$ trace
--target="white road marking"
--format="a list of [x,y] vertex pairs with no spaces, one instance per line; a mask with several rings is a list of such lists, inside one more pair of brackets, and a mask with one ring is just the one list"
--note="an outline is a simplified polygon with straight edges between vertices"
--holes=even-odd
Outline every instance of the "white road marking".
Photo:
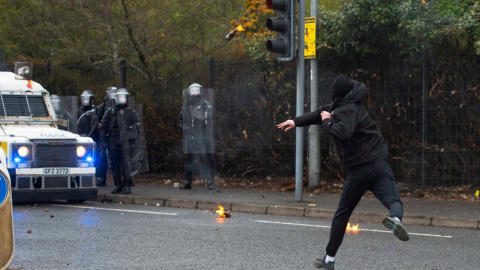
[[[263,223],[276,224],[287,225],[298,226],[311,227],[322,228],[326,228],[330,229],[331,226],[318,225],[308,224],[297,223],[281,222],[270,221],[260,220],[256,220],[253,222]],[[448,238],[452,238],[453,236],[440,235],[430,234],[414,233],[408,232],[409,235],[427,236],[430,237]],[[383,230],[363,229],[357,229],[357,231],[366,231],[373,232],[388,233],[392,233],[392,231],[390,230]]]
[[175,213],[165,213],[161,212],[145,211],[134,210],[122,209],[105,208],[95,207],[78,206],[72,205],[67,205],[55,204],[55,206],[66,207],[76,208],[87,209],[96,210],[115,211],[122,212],[141,213],[146,214],[165,215],[170,215],[175,216],[179,214]]

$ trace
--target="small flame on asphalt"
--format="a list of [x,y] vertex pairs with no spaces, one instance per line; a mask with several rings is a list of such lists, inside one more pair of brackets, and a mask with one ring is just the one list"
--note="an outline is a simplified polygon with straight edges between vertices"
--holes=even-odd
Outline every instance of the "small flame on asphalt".
[[220,204],[219,206],[219,210],[216,210],[216,213],[220,215],[218,216],[224,218],[227,216],[225,216],[224,207],[223,208]]
[[358,231],[358,224],[356,225],[351,226],[349,222],[347,225],[347,231],[356,231],[354,232]]
[[231,217],[231,213],[227,211],[224,211],[224,206],[223,208],[220,204],[219,206],[218,205],[219,209],[220,210],[216,210],[216,213],[219,214],[219,218],[229,218]]

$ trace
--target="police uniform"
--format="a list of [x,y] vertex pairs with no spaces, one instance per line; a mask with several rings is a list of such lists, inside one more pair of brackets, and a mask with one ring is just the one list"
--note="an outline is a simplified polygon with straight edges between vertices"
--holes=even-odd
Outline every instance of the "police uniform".
[[214,180],[213,145],[213,131],[212,127],[213,123],[212,110],[212,106],[208,101],[201,98],[201,93],[203,89],[200,85],[195,83],[189,86],[186,93],[187,96],[185,104],[182,108],[181,112],[179,125],[183,130],[183,138],[185,158],[184,169],[184,183],[180,189],[191,189],[195,159],[199,159],[201,163],[203,175],[207,180],[208,189],[215,190]]
[[[115,188],[112,191],[112,193],[118,193],[123,192],[129,195],[132,181],[131,177],[139,173],[140,167],[141,154],[138,133],[140,124],[138,115],[135,110],[131,108],[126,104],[118,104],[114,107],[107,110],[102,120],[101,143],[102,147],[107,147],[111,170],[113,175]],[[121,90],[120,88],[117,92]]]

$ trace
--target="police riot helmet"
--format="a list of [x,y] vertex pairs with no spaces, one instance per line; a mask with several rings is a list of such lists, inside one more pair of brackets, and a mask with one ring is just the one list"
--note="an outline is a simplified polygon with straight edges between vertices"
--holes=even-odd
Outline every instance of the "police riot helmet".
[[54,110],[58,112],[59,111],[61,111],[61,101],[58,95],[51,95],[51,99]]
[[122,89],[118,89],[115,94],[115,99],[116,105],[128,105],[129,96],[130,96],[129,92],[124,88],[120,88]]
[[188,95],[191,96],[197,95],[201,96],[202,91],[203,87],[200,84],[196,83],[192,83],[188,88]]
[[107,88],[106,92],[107,94],[112,91],[115,92],[117,89],[117,87],[113,86],[111,86]]
[[108,99],[111,100],[115,100],[115,95],[117,90],[113,90],[115,91],[110,91],[108,94]]
[[90,107],[93,106],[94,96],[91,90],[86,90],[82,92],[80,98],[81,96],[81,102],[82,106],[86,107]]
[[117,87],[113,86],[109,86],[111,87],[108,87],[106,91],[107,99],[113,99],[116,97],[114,96],[116,91],[117,91]]

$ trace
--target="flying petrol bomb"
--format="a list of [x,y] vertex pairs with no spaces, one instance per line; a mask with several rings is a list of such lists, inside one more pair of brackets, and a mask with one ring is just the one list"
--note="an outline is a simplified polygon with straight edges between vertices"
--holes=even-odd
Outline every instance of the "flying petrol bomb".
[[245,31],[245,29],[241,26],[237,26],[236,28],[229,33],[227,34],[226,39],[228,41],[232,40],[237,34],[238,32]]

